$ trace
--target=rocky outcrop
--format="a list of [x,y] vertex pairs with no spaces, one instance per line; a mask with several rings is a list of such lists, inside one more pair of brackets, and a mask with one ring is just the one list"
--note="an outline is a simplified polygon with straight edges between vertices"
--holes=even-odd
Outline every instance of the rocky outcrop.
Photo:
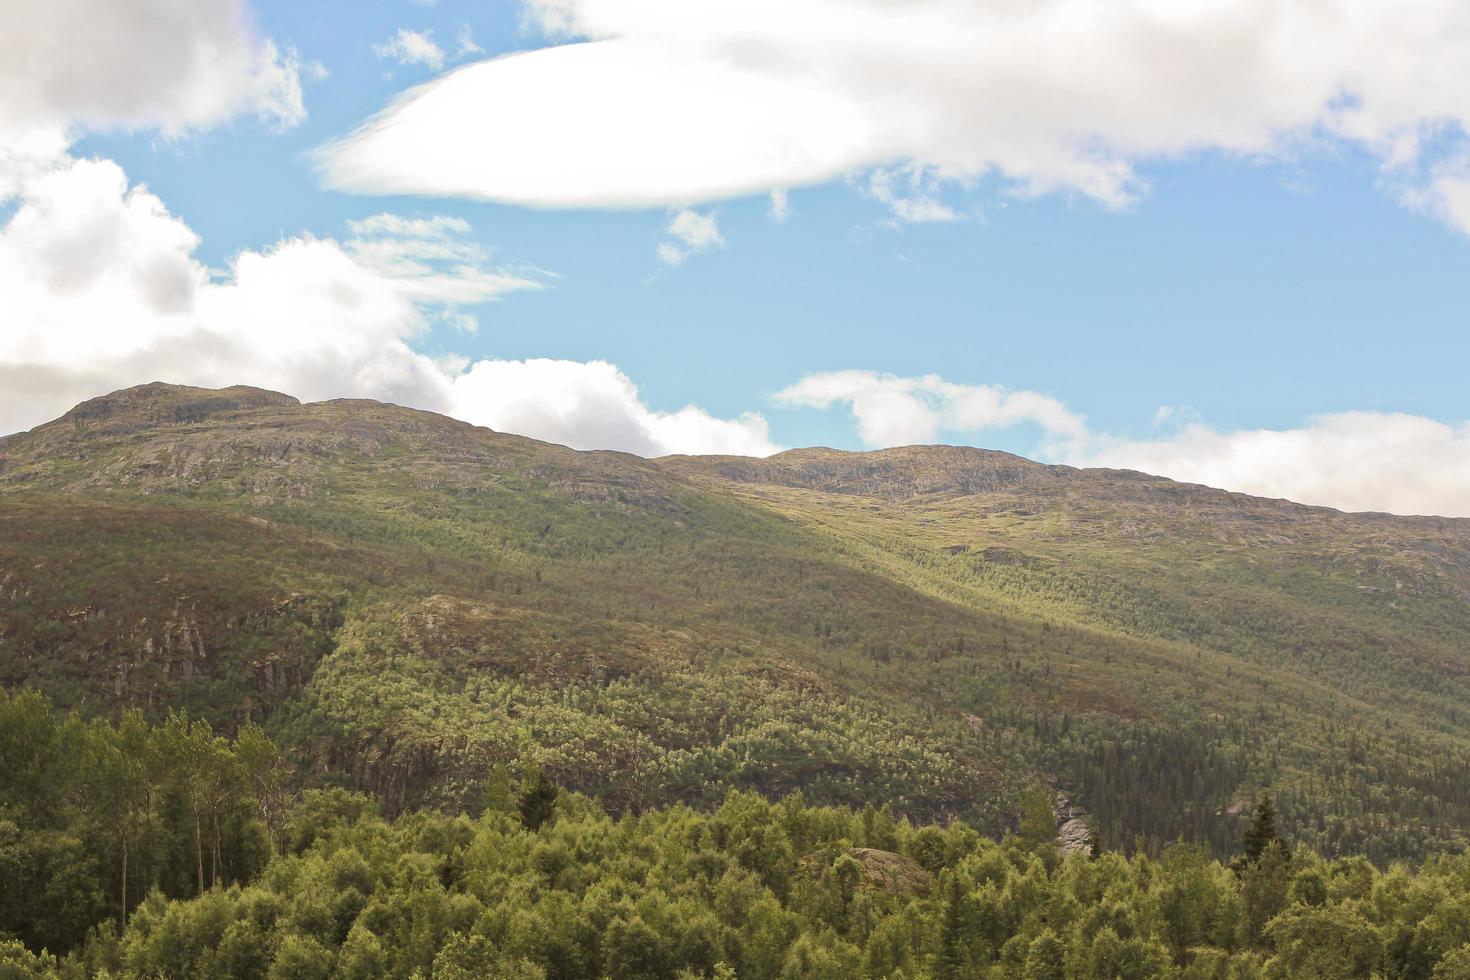
[[[856,847],[848,850],[845,854],[857,862],[861,870],[860,885],[866,889],[900,895],[925,895],[933,889],[935,882],[934,875],[911,859],[894,852],[874,848]],[[832,865],[826,863],[822,855],[810,854],[801,861],[816,878]],[[842,861],[843,854],[836,859]]]
[[1085,853],[1091,850],[1094,833],[1083,810],[1075,806],[1069,796],[1063,790],[1052,787],[1051,807],[1058,826],[1056,845],[1063,854],[1074,853]]

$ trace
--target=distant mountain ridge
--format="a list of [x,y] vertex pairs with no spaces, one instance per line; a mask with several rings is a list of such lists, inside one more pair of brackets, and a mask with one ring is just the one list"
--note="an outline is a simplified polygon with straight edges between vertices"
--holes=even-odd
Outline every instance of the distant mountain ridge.
[[1272,788],[1295,835],[1321,847],[1350,846],[1382,858],[1460,846],[1470,829],[1470,520],[1344,513],[1195,486],[1134,472],[1051,466],[980,448],[917,446],[863,453],[802,448],[763,459],[581,452],[365,399],[308,403],[257,388],[196,389],[154,383],[90,400],[53,422],[0,440],[0,682],[37,687],[86,712],[188,708],[226,726],[259,718],[303,760],[302,780],[341,781],[380,793],[391,806],[466,806],[491,766],[534,757],[559,782],[601,794],[615,809],[678,800],[708,804],[731,785],[847,803],[887,801],[920,818],[964,817],[996,832],[1015,819],[1030,786],[1061,785],[1110,843],[1184,835],[1224,848],[1237,832],[1241,805]]

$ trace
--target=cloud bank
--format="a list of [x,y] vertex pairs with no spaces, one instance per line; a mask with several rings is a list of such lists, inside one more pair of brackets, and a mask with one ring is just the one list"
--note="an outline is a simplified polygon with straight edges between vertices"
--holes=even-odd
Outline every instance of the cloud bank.
[[[871,193],[894,196],[930,220],[951,216],[934,195],[903,191],[890,175],[921,173],[946,182],[998,175],[1017,194],[1075,191],[1113,208],[1125,205],[1145,190],[1139,163],[1208,149],[1252,156],[1290,153],[1300,142],[1329,138],[1376,155],[1394,185],[1437,196],[1426,170],[1470,129],[1470,7],[1458,0],[1418,0],[1410,5],[1357,0],[1039,0],[1032,2],[841,0],[526,0],[526,19],[551,39],[573,42],[479,62],[412,90],[356,131],[324,149],[319,160],[327,184],[351,191],[459,196],[543,207],[676,206],[803,185],[864,168],[882,168]],[[1467,228],[1459,206],[1448,200],[1435,211]]]
[[1402,413],[1348,412],[1314,416],[1303,428],[1223,432],[1195,422],[1169,437],[1153,440],[1101,440],[1066,453],[1066,461],[1079,465],[1122,467],[1168,476],[1178,480],[1346,510],[1470,517],[1470,422],[1454,425]]

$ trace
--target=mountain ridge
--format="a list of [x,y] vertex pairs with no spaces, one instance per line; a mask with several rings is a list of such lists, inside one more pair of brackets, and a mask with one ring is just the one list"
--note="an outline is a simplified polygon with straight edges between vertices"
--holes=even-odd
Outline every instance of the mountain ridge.
[[[4,468],[4,450],[28,437],[63,429],[85,430],[103,422],[134,423],[127,431],[139,431],[233,417],[260,409],[305,409],[353,406],[433,420],[430,424],[443,424],[561,449],[589,457],[613,457],[644,462],[681,476],[718,476],[741,483],[764,483],[858,495],[874,489],[893,500],[936,494],[973,494],[1017,487],[1037,487],[1072,481],[1138,483],[1166,492],[1187,494],[1203,491],[1236,503],[1283,504],[1306,511],[1350,517],[1381,518],[1470,529],[1470,519],[1437,515],[1402,515],[1379,511],[1352,511],[1198,484],[1136,470],[1043,463],[1005,451],[949,444],[916,444],[872,450],[844,450],[820,446],[793,448],[765,457],[675,454],[652,458],[615,450],[580,450],[465,422],[435,412],[372,399],[339,398],[307,403],[277,391],[245,385],[213,389],[154,382],[125,388],[86,400],[58,418],[26,431],[0,436],[0,473]],[[882,485],[881,476],[897,477],[898,485],[890,490]],[[925,470],[922,475],[903,477],[903,467]],[[949,482],[934,482],[930,473],[947,475]]]

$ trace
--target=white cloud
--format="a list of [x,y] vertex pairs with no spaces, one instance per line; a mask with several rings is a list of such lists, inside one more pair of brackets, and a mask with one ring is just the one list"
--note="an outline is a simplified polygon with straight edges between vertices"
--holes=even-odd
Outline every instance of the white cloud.
[[[578,41],[476,63],[410,92],[319,157],[328,184],[355,191],[452,195],[539,206],[675,206],[814,183],[857,170],[915,165],[945,181],[997,175],[1017,194],[1075,191],[1115,208],[1147,189],[1137,164],[1203,150],[1279,156],[1320,138],[1361,146],[1409,181],[1425,162],[1427,147],[1462,142],[1470,123],[1470,6],[1459,0],[1419,0],[1409,5],[1363,0],[1038,0],[1027,2],[844,0],[528,0],[527,19],[550,36]],[[918,215],[942,216],[932,194],[913,201]]]
[[419,32],[404,28],[399,28],[393,37],[386,42],[372,45],[374,52],[381,58],[392,59],[402,65],[420,64],[434,71],[442,69],[446,59],[445,52],[432,40],[432,31]]
[[0,42],[0,128],[15,131],[59,129],[75,124],[93,127],[146,127],[176,133],[252,113],[274,124],[290,126],[304,118],[298,58],[253,30],[244,0],[109,0],[105,3],[59,1],[6,4]]
[[1350,412],[1321,415],[1294,429],[1222,432],[1201,423],[1191,409],[1166,406],[1155,412],[1154,425],[1179,424],[1174,432],[1151,439],[1120,439],[1090,431],[1082,417],[1047,395],[983,385],[957,385],[933,375],[903,378],[864,370],[812,374],[774,396],[777,404],[826,410],[841,405],[851,412],[861,440],[869,449],[936,442],[944,434],[977,440],[990,431],[1030,422],[1044,431],[1040,457],[1073,465],[1130,469],[1229,490],[1351,510],[1470,517],[1470,422],[1454,425],[1403,413]]
[[1169,438],[1135,441],[1102,439],[1067,455],[1067,463],[1128,468],[1257,495],[1325,505],[1345,510],[1470,517],[1470,422],[1455,426],[1417,416],[1396,413],[1348,412],[1313,417],[1306,426],[1294,429],[1221,432],[1200,423],[1189,424]]
[[474,54],[483,53],[483,49],[475,42],[471,28],[467,25],[461,25],[457,34],[457,46],[456,57],[463,58]]
[[788,191],[784,188],[776,188],[769,191],[769,205],[767,214],[770,220],[776,223],[783,223],[790,217],[791,211]]
[[1076,439],[1086,435],[1085,421],[1048,396],[1025,390],[1015,391],[996,386],[954,384],[934,375],[907,377],[856,370],[812,374],[773,396],[778,405],[824,409],[840,404],[848,407],[857,423],[860,439],[871,448],[938,442],[941,433],[975,432],[1024,424],[1038,425],[1051,439]]
[[1470,158],[1460,158],[1435,167],[1423,185],[1408,188],[1401,195],[1408,205],[1437,217],[1453,227],[1470,235]]
[[688,208],[678,211],[670,220],[664,232],[674,240],[661,242],[658,247],[658,255],[666,265],[677,266],[690,256],[724,244],[724,238],[719,228],[715,212],[700,212]]
[[350,223],[346,241],[307,237],[289,238],[264,251],[241,251],[223,273],[206,269],[194,256],[198,236],[145,187],[132,184],[114,161],[70,157],[64,144],[38,140],[0,155],[0,185],[18,196],[17,209],[0,229],[0,296],[4,296],[5,326],[0,332],[0,433],[26,428],[55,417],[83,398],[153,380],[211,386],[250,384],[289,392],[306,400],[351,396],[383,399],[582,448],[613,448],[652,456],[672,452],[770,453],[776,449],[759,414],[721,420],[695,407],[661,413],[646,406],[630,380],[606,362],[479,360],[450,353],[431,358],[411,347],[436,322],[473,330],[473,318],[459,309],[545,284],[547,273],[493,264],[461,218],[378,214]]
[[864,190],[866,195],[890,208],[895,223],[932,223],[956,221],[961,216],[941,199],[942,183],[934,171],[919,165],[911,165],[901,168],[876,168],[868,175]]
[[603,361],[581,362],[532,358],[524,361],[487,360],[476,363],[452,382],[452,414],[469,421],[579,448],[615,448],[648,456],[686,452],[765,456],[779,449],[771,440],[765,419],[749,412],[734,420],[718,419],[692,405],[674,413],[652,411],[643,404],[633,383],[613,365]]
[[719,229],[717,220],[713,212],[701,213],[687,208],[677,213],[670,223],[667,231],[690,249],[701,250],[723,243],[724,239]]
[[427,328],[416,282],[367,267],[334,240],[289,238],[267,252],[241,252],[220,280],[193,257],[197,236],[144,187],[132,186],[113,161],[70,159],[24,187],[15,213],[0,231],[0,295],[6,296],[6,329],[0,335],[0,369],[6,376],[0,426],[9,429],[39,422],[63,410],[78,395],[160,377],[205,384],[252,383],[280,387],[314,398],[371,391],[383,394],[432,392],[432,376],[404,341]]
[[488,252],[470,237],[471,226],[462,219],[445,216],[411,218],[390,214],[380,214],[347,223],[352,236],[343,244],[347,252],[363,266],[394,281],[402,291],[416,301],[441,304],[451,307],[487,302],[513,291],[540,288],[549,273],[525,266],[492,267]]

